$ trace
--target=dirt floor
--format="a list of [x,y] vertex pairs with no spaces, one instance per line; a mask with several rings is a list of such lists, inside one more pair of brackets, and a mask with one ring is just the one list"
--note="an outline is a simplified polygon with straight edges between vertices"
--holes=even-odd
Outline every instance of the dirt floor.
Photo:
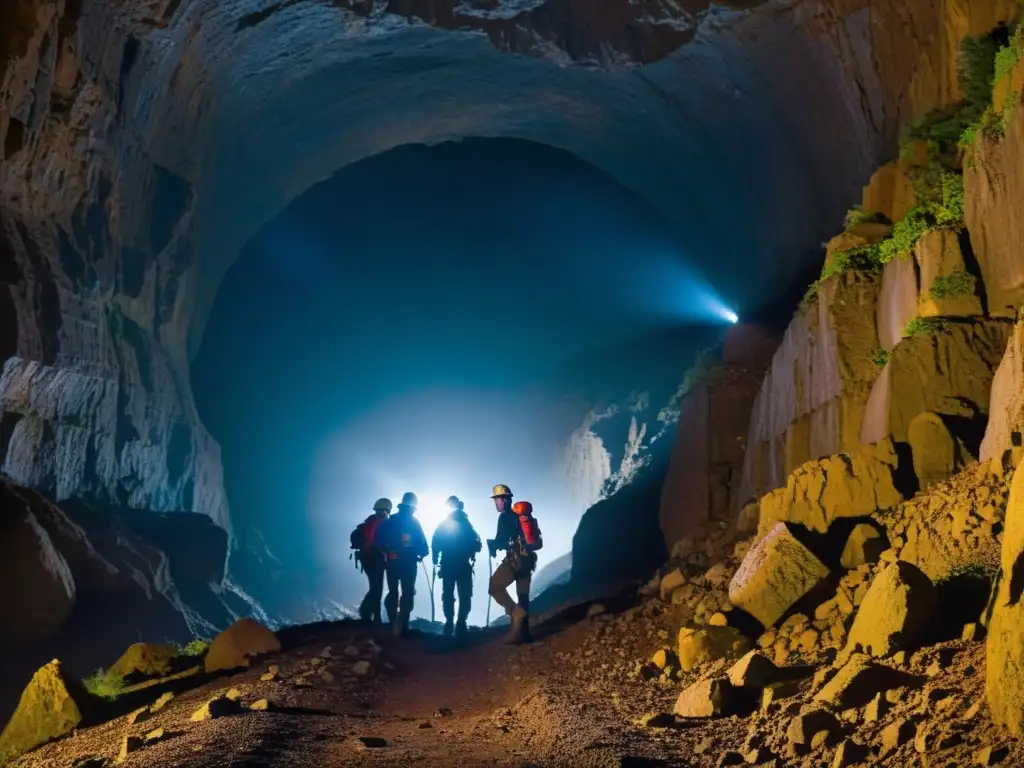
[[[252,668],[177,694],[163,709],[145,721],[130,724],[125,716],[78,732],[19,759],[17,768],[98,768],[115,764],[125,738],[164,729],[150,744],[136,743],[121,764],[134,768],[191,768],[201,766],[555,766],[716,766],[743,763],[744,757],[764,765],[832,766],[838,739],[817,745],[812,753],[792,758],[785,756],[785,726],[807,706],[813,681],[808,677],[790,704],[749,716],[687,721],[669,718],[664,728],[642,724],[646,716],[668,712],[688,680],[646,679],[639,665],[677,629],[671,608],[654,601],[641,606],[625,604],[591,617],[585,604],[538,623],[535,643],[519,647],[502,645],[500,630],[476,633],[460,647],[439,637],[416,634],[402,640],[353,622],[294,628],[281,631],[282,653],[261,658]],[[994,765],[1024,766],[1024,748],[1002,736],[974,703],[983,699],[984,644],[955,643],[921,652],[908,664],[931,668],[933,677],[918,689],[903,692],[885,722],[865,723],[846,713],[844,734],[872,744],[879,729],[903,711],[914,723],[957,727],[958,740],[941,737],[910,739],[890,755],[865,757],[864,764],[900,766],[968,766],[984,745],[995,747]],[[195,723],[190,716],[207,701],[232,689],[239,693],[239,712]],[[252,711],[247,707],[261,699],[269,701],[269,711]],[[272,664],[280,668],[273,680],[261,680]],[[357,674],[355,666],[368,661],[369,674]]]

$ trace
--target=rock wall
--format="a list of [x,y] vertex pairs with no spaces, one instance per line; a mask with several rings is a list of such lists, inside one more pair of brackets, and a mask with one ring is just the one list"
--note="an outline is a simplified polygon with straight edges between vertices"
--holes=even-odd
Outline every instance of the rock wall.
[[728,331],[723,342],[720,361],[682,398],[671,457],[661,494],[659,524],[667,549],[682,538],[695,535],[711,521],[728,519],[737,501],[734,497],[742,467],[751,407],[779,338],[769,330],[751,326],[738,326]]
[[989,460],[1000,456],[1015,444],[1021,445],[1021,436],[1024,432],[1024,319],[1016,323],[1005,352],[993,379],[990,400],[990,415],[980,450],[980,459]]

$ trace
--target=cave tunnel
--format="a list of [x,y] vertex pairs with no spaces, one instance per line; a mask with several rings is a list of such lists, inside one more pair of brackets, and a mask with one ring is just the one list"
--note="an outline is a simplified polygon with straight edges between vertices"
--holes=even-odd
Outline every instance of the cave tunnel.
[[[335,252],[344,240],[314,214],[316,195],[332,195],[366,218],[403,215],[429,225],[444,221],[496,248],[516,245],[552,273],[543,286],[585,296],[584,322],[549,311],[562,350],[593,362],[603,347],[625,344],[692,311],[695,299],[673,319],[671,301],[698,291],[745,317],[755,315],[820,270],[820,242],[835,231],[874,169],[894,154],[901,127],[929,109],[956,101],[955,47],[940,33],[945,20],[928,2],[916,2],[918,34],[895,41],[880,2],[835,12],[821,2],[609,3],[599,12],[565,0],[471,5],[178,0],[127,6],[96,0],[8,3],[2,13],[2,242],[2,468],[6,477],[58,501],[80,500],[143,512],[198,511],[229,533],[236,564],[256,538],[281,539],[273,507],[320,502],[245,482],[248,473],[272,474],[282,466],[256,463],[255,452],[304,428],[272,408],[275,388],[307,406],[303,424],[326,441],[330,423],[317,424],[317,404],[343,391],[370,414],[385,394],[412,412],[423,405],[399,389],[367,391],[374,379],[355,376],[338,353],[311,390],[309,361],[350,347],[345,335],[309,339],[304,373],[291,377],[292,332],[312,335],[319,322],[359,334],[373,297],[365,284],[344,279],[353,266]],[[542,248],[529,238],[545,228],[629,238],[600,271],[587,269],[585,248]],[[444,208],[472,190],[487,182],[507,205],[501,230]],[[651,377],[686,368],[696,350],[685,345],[651,350]],[[453,360],[433,359],[430,364],[461,376],[494,345],[479,337]],[[449,250],[445,270],[424,269],[423,292],[444,294],[460,256]],[[377,310],[393,324],[425,297],[387,293]],[[310,441],[282,461],[290,476],[317,472],[317,457]],[[964,35],[993,28],[1001,11],[982,3],[963,17]],[[410,177],[434,163],[433,181],[448,180],[459,163],[475,181],[442,191]],[[382,345],[359,364],[400,380],[393,345]],[[534,394],[555,380],[556,361],[538,359],[525,377]],[[580,413],[559,407],[544,416],[553,433],[568,429]],[[275,349],[276,365],[246,368],[261,343]],[[304,541],[287,558],[319,562],[314,541]],[[413,244],[414,233],[392,217],[387,236]],[[685,274],[678,296],[662,272],[674,265]],[[482,377],[477,409],[496,408]],[[308,241],[283,247],[273,239],[296,231]],[[255,421],[253,443],[229,425]],[[423,389],[452,390],[450,380],[423,380]],[[577,373],[557,380],[567,391],[581,384]],[[296,570],[286,577],[312,581],[325,576]],[[940,74],[914,78],[922,60]],[[230,323],[248,326],[235,348]],[[373,260],[378,282],[394,266]],[[498,262],[475,274],[505,277]],[[417,210],[415,194],[437,194]],[[366,291],[347,305],[344,291]],[[480,377],[501,371],[474,366]]]

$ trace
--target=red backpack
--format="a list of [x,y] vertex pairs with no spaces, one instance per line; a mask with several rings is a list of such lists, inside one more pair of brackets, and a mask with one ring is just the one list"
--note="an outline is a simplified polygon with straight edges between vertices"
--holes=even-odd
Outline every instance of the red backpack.
[[383,519],[375,515],[371,515],[353,531],[350,541],[352,549],[363,550],[367,550],[374,547],[376,533],[379,526]]
[[527,545],[533,548],[539,549],[542,545],[541,534],[537,520],[532,516],[533,508],[531,503],[526,501],[520,501],[513,504],[513,511],[517,516],[522,534]]

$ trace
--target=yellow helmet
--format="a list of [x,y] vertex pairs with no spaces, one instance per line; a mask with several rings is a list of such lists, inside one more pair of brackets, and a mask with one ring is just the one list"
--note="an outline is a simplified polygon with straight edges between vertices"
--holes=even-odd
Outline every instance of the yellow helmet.
[[513,496],[512,492],[509,487],[503,484],[493,486],[491,498],[495,498],[504,496],[511,497]]

